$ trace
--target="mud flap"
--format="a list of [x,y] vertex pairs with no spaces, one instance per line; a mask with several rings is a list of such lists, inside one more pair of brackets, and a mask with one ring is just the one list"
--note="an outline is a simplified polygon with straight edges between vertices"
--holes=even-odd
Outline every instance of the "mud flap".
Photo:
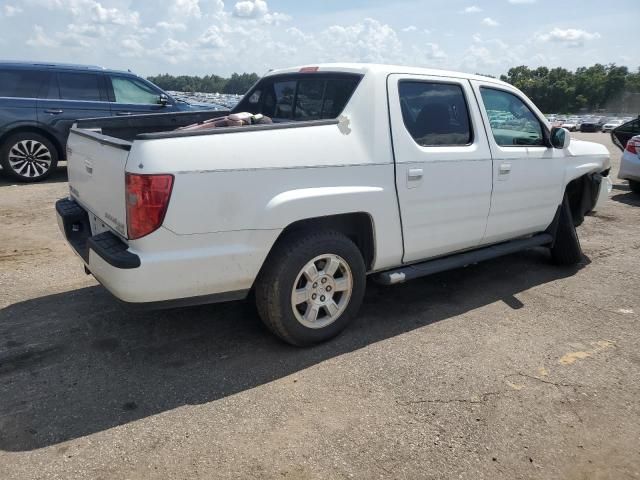
[[585,215],[593,211],[601,198],[601,186],[607,187],[603,176],[599,173],[592,173],[582,177],[581,182],[582,180],[581,190],[582,194],[578,204],[578,208],[572,211],[574,224],[577,226],[582,224]]

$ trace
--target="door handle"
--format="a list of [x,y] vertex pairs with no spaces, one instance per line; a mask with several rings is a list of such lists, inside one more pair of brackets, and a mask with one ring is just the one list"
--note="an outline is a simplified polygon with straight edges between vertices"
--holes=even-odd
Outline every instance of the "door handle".
[[415,168],[417,169],[409,169],[408,172],[408,179],[411,180],[418,180],[422,178],[423,176],[423,169],[419,168]]
[[45,109],[44,111],[45,113],[54,114],[59,114],[63,113],[63,110],[61,109]]
[[511,167],[512,167],[511,163],[502,163],[499,168],[499,174],[502,175],[508,175],[511,171]]
[[120,111],[122,112],[117,112],[117,115],[120,116],[128,116],[132,115],[132,112]]

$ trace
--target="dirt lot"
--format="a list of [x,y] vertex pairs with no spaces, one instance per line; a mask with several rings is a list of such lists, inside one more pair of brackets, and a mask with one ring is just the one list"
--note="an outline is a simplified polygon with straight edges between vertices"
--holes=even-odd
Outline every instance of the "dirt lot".
[[[640,202],[618,179],[609,204],[595,216],[588,217],[579,231],[586,259],[579,268],[559,269],[550,265],[546,251],[535,250],[394,287],[369,286],[362,312],[354,326],[333,342],[304,351],[281,344],[264,330],[252,309],[243,302],[152,313],[130,313],[114,301],[82,268],[58,232],[52,204],[67,191],[63,167],[48,184],[0,186],[0,479],[219,478],[323,479],[333,478],[610,479],[640,478]],[[611,149],[615,175],[620,154],[605,134],[577,135],[605,143]]]

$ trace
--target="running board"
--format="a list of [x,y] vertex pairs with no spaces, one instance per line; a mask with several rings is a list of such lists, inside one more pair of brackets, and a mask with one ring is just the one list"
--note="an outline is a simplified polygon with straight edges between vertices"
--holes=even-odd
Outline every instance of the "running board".
[[375,280],[384,285],[391,285],[453,269],[466,266],[531,248],[551,244],[553,240],[552,234],[543,233],[528,238],[515,240],[482,248],[472,251],[457,254],[399,268],[381,273],[375,276]]

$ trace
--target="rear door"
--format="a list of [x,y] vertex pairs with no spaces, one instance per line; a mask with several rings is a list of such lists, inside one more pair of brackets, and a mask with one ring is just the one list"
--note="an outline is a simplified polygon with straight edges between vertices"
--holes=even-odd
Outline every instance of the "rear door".
[[492,165],[491,156],[479,109],[468,80],[418,75],[405,75],[395,74],[388,77],[389,106],[396,168],[396,182],[400,205],[404,239],[404,262],[411,262],[474,247],[479,244],[484,234],[489,211],[492,186]]
[[494,243],[545,230],[552,221],[562,199],[565,169],[565,151],[546,146],[546,126],[542,121],[542,116],[528,99],[515,90],[488,82],[472,81],[475,91],[482,105],[482,113],[489,132],[489,142],[493,158],[493,191],[491,201],[491,210],[483,243]]
[[625,149],[627,143],[633,136],[640,135],[640,117],[623,124],[612,131],[612,137],[613,141],[621,150]]
[[2,68],[0,72],[0,134],[17,126],[26,124],[33,125],[37,122],[36,99],[46,80],[47,72],[32,69],[20,68]]
[[[135,77],[121,74],[106,74],[108,92],[113,115],[120,116],[124,116],[149,113],[162,113],[174,110],[174,106],[171,102],[164,106],[160,102],[160,96],[163,92],[156,88],[154,86]],[[174,101],[169,98],[169,102]]]
[[65,144],[71,127],[77,119],[111,116],[111,111],[106,92],[104,76],[101,72],[69,71],[64,71],[53,72],[47,91],[38,102],[38,120],[48,125],[60,139],[63,144]]

